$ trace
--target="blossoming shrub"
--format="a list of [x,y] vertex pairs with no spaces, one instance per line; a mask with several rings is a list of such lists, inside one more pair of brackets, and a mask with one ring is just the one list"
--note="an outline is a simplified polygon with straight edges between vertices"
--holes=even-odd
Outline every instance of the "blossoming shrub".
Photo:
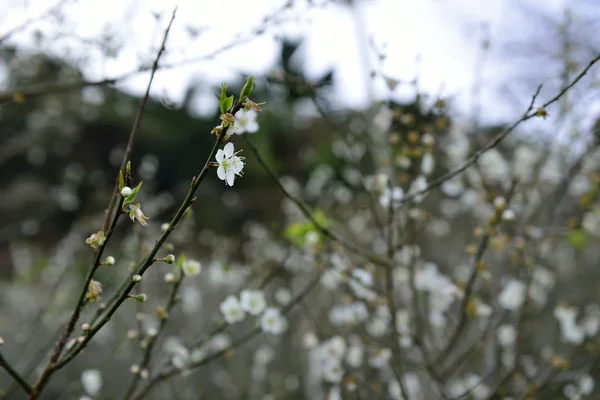
[[[171,220],[161,221],[145,211],[153,193],[141,185],[136,168],[125,158],[102,226],[87,226],[85,236],[76,231],[57,252],[57,269],[66,275],[78,257],[71,253],[68,263],[58,263],[67,251],[86,249],[93,256],[83,282],[42,284],[33,308],[21,312],[43,317],[36,335],[24,341],[0,339],[0,364],[12,380],[2,380],[3,396],[16,396],[19,389],[32,398],[71,396],[83,398],[151,398],[272,399],[281,398],[332,399],[361,398],[412,399],[453,399],[594,398],[599,355],[600,306],[596,302],[597,284],[576,285],[575,277],[590,276],[598,261],[600,150],[596,138],[586,138],[582,151],[568,152],[561,146],[544,147],[521,140],[500,144],[520,123],[543,115],[559,96],[539,105],[537,94],[521,119],[479,148],[463,126],[451,123],[444,100],[428,103],[419,97],[410,112],[390,102],[374,105],[377,109],[363,129],[336,124],[338,139],[325,138],[335,163],[317,165],[305,181],[276,175],[252,140],[260,133],[260,105],[251,100],[254,79],[250,78],[237,98],[223,85],[219,99],[220,123],[212,129],[214,144]],[[273,227],[258,221],[242,221],[241,242],[204,229],[197,239],[185,233],[195,207],[210,207],[195,196],[205,179],[220,181],[233,188],[245,174],[257,173],[261,167],[284,197],[279,224]],[[27,282],[2,292],[15,305]],[[65,371],[79,375],[80,382],[70,383]],[[19,347],[31,351],[19,361]],[[62,314],[75,301],[69,315]]]

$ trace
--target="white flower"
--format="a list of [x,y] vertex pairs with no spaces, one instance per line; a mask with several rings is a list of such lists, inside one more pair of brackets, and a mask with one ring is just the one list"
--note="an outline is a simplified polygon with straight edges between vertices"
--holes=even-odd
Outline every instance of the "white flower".
[[594,389],[595,385],[595,383],[592,377],[588,375],[585,375],[580,378],[579,382],[579,386],[581,393],[587,395],[591,394]]
[[199,274],[201,270],[201,263],[195,260],[187,260],[182,263],[182,268],[181,266],[183,273],[187,276],[194,276]]
[[561,334],[564,341],[574,344],[581,344],[585,338],[585,330],[576,324],[576,319],[578,312],[578,308],[559,305],[554,311],[554,315],[561,325]]
[[174,367],[178,369],[183,370],[187,367],[190,359],[190,354],[187,348],[181,344],[177,344],[170,347],[169,351],[171,358],[171,362]]
[[277,308],[267,308],[264,312],[261,318],[261,326],[263,331],[277,335],[282,334],[287,328],[287,321]]
[[88,370],[84,370],[81,375],[81,382],[84,390],[88,395],[92,396],[96,396],[102,387],[103,384],[101,372],[95,369]]
[[427,153],[423,155],[421,162],[421,172],[425,175],[429,175],[433,172],[435,164],[435,161],[432,154],[431,153]]
[[146,217],[143,212],[142,212],[140,203],[136,203],[138,204],[129,204],[130,211],[129,212],[129,216],[132,221],[138,220],[139,223],[143,226],[149,226],[145,219],[151,219],[147,217]]
[[252,315],[256,316],[262,313],[266,307],[266,302],[265,297],[263,292],[258,290],[243,290],[240,295],[241,303],[242,308],[247,312]]
[[512,346],[515,342],[516,338],[516,332],[515,328],[511,325],[504,324],[506,325],[502,325],[498,328],[497,335],[499,343],[502,347],[508,347]]
[[254,133],[258,131],[259,125],[256,120],[257,116],[257,112],[254,110],[244,111],[246,110],[242,109],[235,114],[234,119],[235,120],[234,127],[234,133],[240,135],[244,133]]
[[337,360],[341,360],[345,353],[347,348],[346,340],[341,336],[337,335],[332,338],[326,342],[323,346],[323,353],[325,357],[330,358]]
[[245,319],[245,312],[242,307],[237,297],[233,295],[229,295],[220,305],[220,309],[227,323],[232,324],[241,321]]
[[344,371],[341,364],[338,360],[332,359],[327,359],[323,368],[323,379],[328,382],[333,383],[340,383],[344,375]]
[[370,356],[369,363],[372,367],[377,369],[385,367],[391,359],[392,355],[392,350],[386,347],[378,350],[376,352],[371,358]]
[[363,357],[364,351],[362,345],[353,345],[349,347],[346,356],[346,362],[352,367],[357,368],[361,366],[363,361]]
[[327,400],[342,400],[341,390],[339,386],[333,386],[330,390],[328,395]]
[[219,149],[216,155],[216,159],[219,165],[217,171],[218,179],[225,180],[227,185],[233,186],[235,176],[241,176],[244,165],[242,161],[243,158],[238,156],[234,152],[234,147],[233,143],[227,143],[223,150]]
[[[420,193],[427,189],[428,185],[427,184],[427,180],[424,175],[420,175],[413,181],[411,185],[409,190],[409,194]],[[416,196],[415,196],[413,201],[416,203],[420,203],[423,199],[426,194],[427,193],[423,193]]]
[[400,187],[396,187],[392,189],[388,188],[385,189],[379,198],[379,203],[382,207],[387,208],[390,206],[390,202],[397,203],[392,205],[397,206],[404,196],[404,190]]
[[515,311],[521,307],[525,299],[525,295],[526,287],[524,283],[515,279],[508,281],[499,295],[499,302],[504,309]]

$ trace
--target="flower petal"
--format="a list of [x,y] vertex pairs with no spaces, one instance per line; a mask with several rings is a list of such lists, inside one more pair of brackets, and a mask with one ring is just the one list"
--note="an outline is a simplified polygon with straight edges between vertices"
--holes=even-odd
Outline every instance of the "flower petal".
[[233,186],[234,182],[235,175],[232,170],[227,173],[226,180],[226,181],[229,186]]
[[219,149],[216,154],[216,159],[219,163],[223,161],[224,157],[225,154],[224,154],[223,150]]
[[233,143],[229,142],[231,143],[227,143],[224,148],[224,154],[226,158],[230,158],[233,155],[234,151],[234,147]]
[[222,165],[218,167],[217,171],[217,175],[219,179],[224,180],[226,179],[226,173],[224,168]]

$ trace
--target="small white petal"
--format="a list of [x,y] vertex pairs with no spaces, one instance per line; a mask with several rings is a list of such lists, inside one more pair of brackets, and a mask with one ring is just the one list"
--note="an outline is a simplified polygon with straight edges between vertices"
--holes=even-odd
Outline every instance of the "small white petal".
[[226,158],[230,158],[234,153],[234,147],[233,143],[229,142],[231,143],[227,143],[224,148],[224,153]]
[[224,180],[226,179],[226,173],[224,168],[221,164],[221,166],[219,166],[217,170],[217,174],[219,179]]
[[228,171],[226,175],[226,181],[229,186],[233,186],[234,182],[235,175],[233,171]]

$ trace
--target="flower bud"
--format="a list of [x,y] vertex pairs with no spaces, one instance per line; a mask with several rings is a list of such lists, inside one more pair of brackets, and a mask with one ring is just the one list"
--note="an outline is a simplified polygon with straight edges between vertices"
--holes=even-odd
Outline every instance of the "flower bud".
[[90,325],[86,323],[83,323],[81,329],[84,331],[89,331],[90,327]]
[[140,370],[140,369],[139,365],[135,364],[130,366],[130,372],[134,374],[138,374]]
[[112,256],[108,256],[105,260],[104,264],[111,266],[115,264],[116,261],[114,257]]
[[149,373],[148,369],[142,369],[140,372],[140,377],[143,379],[147,379],[149,377]]
[[168,229],[169,225],[169,223],[163,223],[161,226],[161,231],[164,232]]
[[175,261],[175,256],[172,254],[170,254],[166,256],[160,261],[162,261],[168,264],[173,264]]
[[121,190],[121,196],[126,197],[127,197],[132,194],[132,189],[129,187],[128,186],[124,186]]
[[147,300],[147,296],[144,294],[139,294],[137,295],[130,295],[130,298],[132,298],[139,302],[145,302]]
[[133,281],[133,282],[137,283],[141,281],[142,279],[143,278],[139,275],[134,275],[132,279]]
[[0,338],[0,345],[3,345],[4,344],[4,340],[1,336]]

